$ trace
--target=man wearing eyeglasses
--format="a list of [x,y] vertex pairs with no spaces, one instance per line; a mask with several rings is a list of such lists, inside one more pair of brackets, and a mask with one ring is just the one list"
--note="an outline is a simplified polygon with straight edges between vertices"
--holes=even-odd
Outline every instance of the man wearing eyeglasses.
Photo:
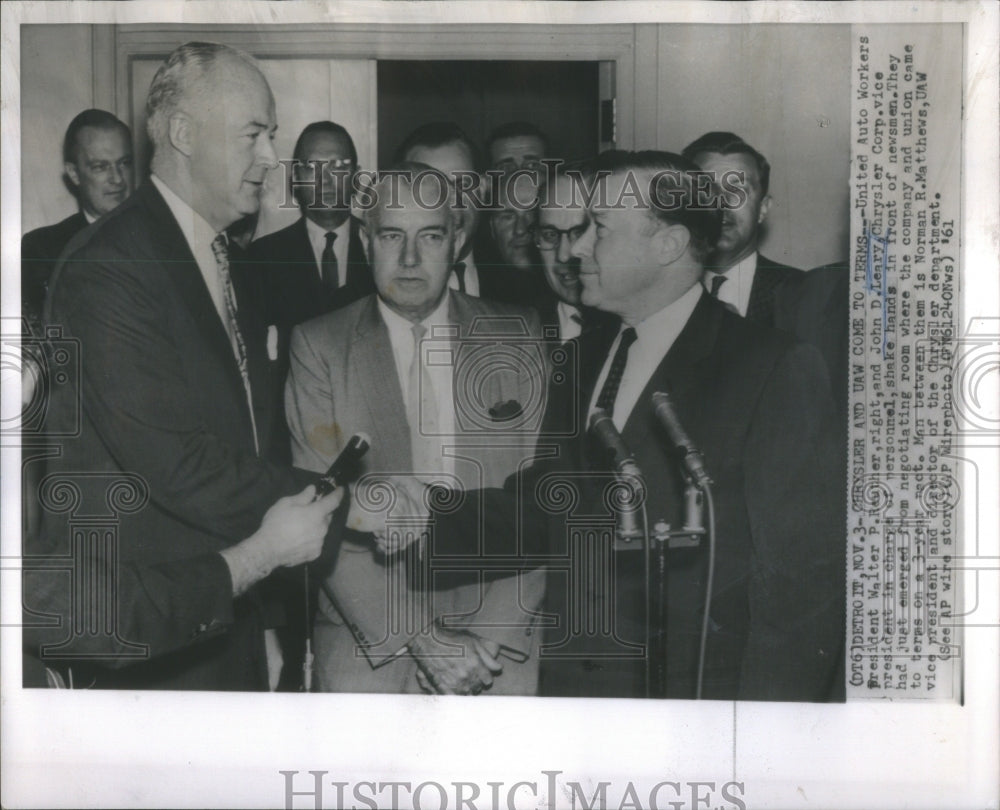
[[540,203],[536,210],[537,222],[533,229],[534,241],[541,255],[543,272],[549,290],[537,300],[536,305],[544,326],[557,327],[560,339],[564,342],[579,337],[582,331],[613,317],[581,304],[580,259],[572,255],[573,244],[586,232],[589,221],[583,201],[573,199],[573,180],[561,170],[550,183],[543,184],[539,196]]
[[309,124],[300,135],[293,151],[292,192],[302,214],[299,220],[283,229],[254,241],[249,248],[247,272],[266,322],[277,326],[282,335],[296,325],[354,301],[375,290],[358,232],[357,224],[350,216],[353,180],[358,168],[357,153],[353,140],[345,128],[331,121],[319,121]]

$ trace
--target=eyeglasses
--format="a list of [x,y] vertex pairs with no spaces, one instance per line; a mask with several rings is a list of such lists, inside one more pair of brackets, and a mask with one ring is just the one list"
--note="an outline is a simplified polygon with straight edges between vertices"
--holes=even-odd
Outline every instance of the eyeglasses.
[[587,222],[567,229],[562,229],[551,226],[539,226],[534,229],[534,233],[536,244],[539,248],[553,250],[559,247],[564,235],[572,246],[587,230]]

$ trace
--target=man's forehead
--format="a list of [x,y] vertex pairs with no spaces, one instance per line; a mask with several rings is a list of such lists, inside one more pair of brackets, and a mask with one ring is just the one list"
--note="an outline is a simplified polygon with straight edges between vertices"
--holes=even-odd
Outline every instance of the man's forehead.
[[553,206],[543,206],[539,208],[539,221],[543,224],[552,225],[558,227],[572,227],[587,221],[587,209],[581,204],[572,205],[565,201],[558,204]]
[[[751,155],[744,153],[723,154],[716,152],[705,152],[695,155],[695,163],[706,171],[713,171],[719,173],[730,171],[744,172],[748,183],[759,184],[760,178],[757,163]],[[717,183],[721,178],[716,178]]]
[[525,175],[519,175],[511,181],[504,182],[499,185],[497,200],[501,208],[508,210],[528,210],[538,201],[539,189],[537,181],[532,177]]
[[494,143],[492,149],[494,159],[501,159],[509,156],[526,154],[541,155],[543,151],[542,139],[532,135],[521,135],[498,139]]
[[409,183],[400,182],[395,196],[387,185],[378,189],[378,203],[375,212],[379,227],[407,228],[407,229],[439,226],[447,228],[451,221],[451,213],[446,205],[436,205],[437,190],[428,188],[415,195]]
[[88,126],[82,128],[77,135],[77,143],[81,150],[89,155],[101,154],[106,156],[110,153],[121,155],[130,154],[132,150],[130,141],[123,129],[119,127],[94,127]]
[[303,150],[306,160],[320,159],[329,157],[346,158],[351,156],[351,151],[346,138],[342,134],[327,132],[319,132],[307,136]]
[[459,141],[455,141],[434,147],[419,146],[412,148],[407,156],[407,160],[426,164],[439,171],[448,174],[458,171],[470,171],[474,170],[471,152],[465,144]]

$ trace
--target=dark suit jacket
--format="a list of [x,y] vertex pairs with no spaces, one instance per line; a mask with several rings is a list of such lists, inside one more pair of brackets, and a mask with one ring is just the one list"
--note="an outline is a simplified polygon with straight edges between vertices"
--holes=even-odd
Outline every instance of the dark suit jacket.
[[301,217],[295,223],[283,229],[253,241],[247,251],[245,266],[255,304],[267,323],[289,330],[294,326],[359,299],[375,291],[372,275],[364,254],[357,221],[351,220],[347,267],[347,283],[332,294],[322,284],[315,256],[309,240],[305,218]]
[[757,265],[749,300],[746,316],[749,320],[774,328],[784,328],[783,321],[789,314],[784,306],[786,289],[797,285],[805,276],[803,271],[793,267],[775,262],[758,253]]
[[[703,696],[716,699],[825,700],[843,676],[838,666],[844,631],[845,523],[843,437],[838,435],[826,376],[815,349],[740,318],[704,294],[688,322],[647,385],[621,434],[645,476],[649,522],[664,520],[675,527],[683,524],[683,482],[679,465],[648,404],[653,391],[669,390],[681,423],[701,451],[713,483],[718,541]],[[576,525],[609,517],[601,493],[608,479],[587,480],[604,467],[587,436],[580,432],[553,440],[556,458],[507,483],[503,491],[487,490],[453,514],[435,513],[432,561],[468,551],[462,541],[482,539],[487,556],[516,554],[529,563],[549,563],[548,606],[555,618],[542,659],[542,694],[634,697],[643,695],[644,660],[623,655],[644,640],[643,562],[640,550],[615,553],[614,595],[602,595],[614,624],[614,635],[595,639],[569,635],[570,622],[580,616],[569,608],[569,594],[580,595],[581,551],[566,538]],[[693,698],[707,556],[704,542],[700,550],[671,552],[667,577],[667,697]],[[582,426],[598,374],[617,329],[593,331],[582,342],[581,379],[559,388],[576,399],[577,424]],[[551,475],[564,477],[578,496],[539,504]],[[491,517],[481,534],[469,518],[481,508]]]
[[21,246],[22,260],[21,292],[22,300],[22,313],[34,327],[40,326],[46,297],[50,281],[60,255],[73,236],[88,226],[87,219],[81,211],[56,224],[35,229],[24,235]]
[[848,362],[850,313],[850,271],[846,265],[832,264],[807,271],[800,283],[784,292],[779,308],[784,313],[778,320],[778,327],[795,335],[798,339],[811,344],[819,350],[826,363],[835,400],[846,430],[846,421],[848,405]]
[[[221,689],[266,689],[266,668],[257,589],[233,601],[230,584],[225,599],[206,599],[201,590],[207,578],[223,581],[217,561],[206,557],[252,534],[273,501],[298,490],[309,477],[261,461],[255,454],[249,407],[230,341],[182,232],[155,186],[149,184],[71,243],[53,281],[47,319],[79,346],[81,379],[53,390],[49,424],[66,431],[83,409],[79,435],[63,442],[62,455],[50,463],[50,489],[41,488],[45,514],[41,541],[27,555],[34,560],[70,559],[75,567],[118,564],[139,570],[182,570],[170,564],[205,559],[202,575],[169,576],[170,588],[154,586],[120,594],[119,610],[145,609],[160,632],[128,639],[121,628],[142,628],[147,622],[133,617],[119,623],[118,639],[104,638],[102,650],[115,654],[121,640],[148,645],[151,659],[114,672],[102,668],[97,685],[137,688]],[[264,347],[264,330],[249,306],[238,307],[246,345],[256,421],[263,445],[272,424],[267,379],[273,372]],[[25,603],[30,612],[52,613],[69,581],[50,574],[26,577]],[[82,520],[110,525],[102,543],[79,533]],[[102,662],[114,667],[131,661],[114,658]],[[237,300],[246,302],[245,290],[237,283]],[[199,606],[175,614],[177,604]],[[63,615],[62,637],[70,617]]]
[[529,306],[550,291],[543,272],[539,254],[535,264],[529,269],[510,266],[503,261],[489,236],[487,227],[485,235],[475,237],[475,249],[473,253],[479,278],[479,297],[490,300]]
[[827,367],[835,402],[842,418],[846,419],[848,370],[849,272],[843,265],[830,265],[806,272],[774,262],[763,255],[759,255],[746,318],[763,325],[783,330],[818,348]]
[[[560,325],[557,308],[558,300],[547,286],[547,293],[534,299],[533,306],[538,313],[545,335],[557,336]],[[582,320],[581,334],[597,329],[610,327],[619,324],[617,316],[589,307],[584,306],[580,308]]]
[[243,261],[239,263],[237,272],[245,280],[250,302],[266,325],[275,329],[272,340],[273,355],[276,360],[274,383],[269,389],[270,404],[277,415],[273,440],[266,450],[267,457],[280,464],[290,463],[289,438],[284,416],[284,383],[289,367],[288,353],[291,330],[298,325],[326,313],[343,307],[375,291],[374,281],[364,253],[357,220],[351,219],[347,269],[347,283],[333,294],[322,285],[315,257],[309,239],[305,217],[289,226],[252,242]]

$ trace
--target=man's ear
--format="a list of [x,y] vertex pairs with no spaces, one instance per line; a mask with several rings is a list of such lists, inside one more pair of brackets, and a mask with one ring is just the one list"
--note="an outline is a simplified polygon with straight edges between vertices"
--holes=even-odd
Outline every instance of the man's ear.
[[769,194],[762,199],[757,220],[758,225],[762,224],[768,215],[771,206],[772,200]]
[[684,255],[690,242],[690,234],[687,228],[679,224],[662,224],[653,236],[653,243],[660,264],[665,266],[671,264]]
[[74,162],[64,162],[64,169],[65,173],[74,187],[78,188],[81,184],[81,182],[77,168]]
[[170,144],[178,151],[190,158],[193,151],[194,129],[194,123],[188,115],[182,112],[176,112],[168,119],[168,136]]
[[372,265],[372,260],[369,237],[366,225],[362,219],[359,228],[359,236],[361,241],[364,254],[369,265]]
[[464,226],[464,222],[460,221],[456,227],[454,233],[454,253],[457,258],[461,252],[461,251],[467,240],[466,230]]

